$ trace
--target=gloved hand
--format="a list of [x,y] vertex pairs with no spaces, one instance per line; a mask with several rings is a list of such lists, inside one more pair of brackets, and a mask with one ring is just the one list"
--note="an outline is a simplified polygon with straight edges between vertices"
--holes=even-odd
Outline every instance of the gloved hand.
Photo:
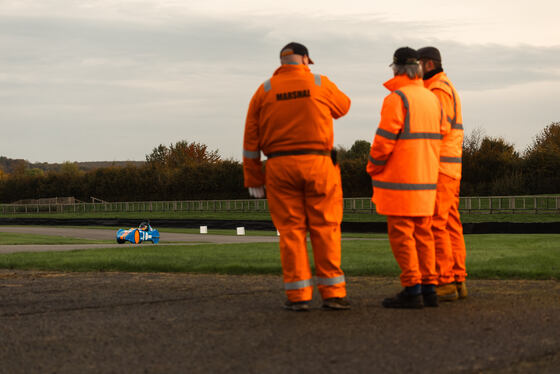
[[249,187],[248,189],[250,196],[254,197],[255,198],[263,198],[265,195],[264,186],[260,186],[258,187]]

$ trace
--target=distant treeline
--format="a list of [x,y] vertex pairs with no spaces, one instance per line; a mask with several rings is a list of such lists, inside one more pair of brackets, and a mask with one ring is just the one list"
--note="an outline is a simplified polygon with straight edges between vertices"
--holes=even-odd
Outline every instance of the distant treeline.
[[[33,199],[63,196],[73,196],[80,200],[89,201],[91,196],[108,201],[187,200],[212,199],[230,199],[249,198],[243,183],[242,163],[234,160],[222,160],[217,151],[211,151],[203,144],[183,140],[169,146],[160,145],[147,155],[145,162],[126,162],[88,169],[80,167],[78,163],[64,163],[55,168],[42,169],[21,160],[11,160],[0,156],[0,202],[7,203],[25,199]],[[465,136],[463,147],[463,179],[461,185],[461,195],[469,196],[543,194],[547,193],[554,194],[560,193],[560,122],[555,122],[543,129],[524,152],[520,153],[504,139],[486,136],[482,130],[476,129]],[[371,195],[371,180],[365,171],[370,145],[369,141],[357,140],[349,149],[337,147],[342,176],[343,189],[345,197],[362,197]],[[6,167],[11,161],[15,161],[10,168]]]
[[[5,173],[9,174],[23,170],[29,174],[39,174],[50,171],[59,171],[66,167],[67,162],[61,163],[50,163],[44,162],[30,163],[29,161],[22,159],[13,159],[2,156],[0,156],[0,173]],[[117,166],[115,167],[132,166],[130,165],[139,166],[144,165],[145,161],[88,161],[86,162],[71,162],[80,170],[87,171],[99,168],[110,167]]]
[[87,170],[80,169],[77,163],[66,162],[59,169],[45,171],[27,168],[24,163],[10,173],[0,171],[0,201],[6,203],[20,200],[62,196],[72,196],[83,201],[89,201],[91,196],[107,201],[185,200],[198,199],[233,199],[247,197],[246,190],[243,186],[243,178],[242,165],[237,161],[221,159],[216,151],[210,152],[205,145],[180,141],[169,147],[161,145],[153,149],[152,153],[146,156],[146,162],[136,163],[125,163],[123,167],[114,165]]
[[[500,137],[485,136],[483,129],[475,129],[466,135],[463,144],[461,196],[531,195],[536,194],[555,194],[560,193],[560,122],[554,122],[542,130],[534,139],[531,145],[522,153],[517,152],[512,144]],[[370,179],[364,170],[369,152],[370,143],[365,141],[356,141],[349,150],[339,149],[343,188],[346,197],[365,196],[371,195]]]

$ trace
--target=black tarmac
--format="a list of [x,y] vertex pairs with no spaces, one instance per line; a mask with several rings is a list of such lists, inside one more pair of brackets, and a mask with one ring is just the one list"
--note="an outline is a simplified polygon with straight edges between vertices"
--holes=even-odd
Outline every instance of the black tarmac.
[[[283,310],[284,295],[281,276],[247,276],[129,273],[73,273],[5,270],[0,270],[0,373],[358,373],[560,373],[560,281],[468,280],[470,296],[466,299],[419,310],[383,309],[381,300],[400,291],[398,279],[370,277],[348,277],[348,291],[353,307],[350,311],[336,312],[322,310],[317,293],[310,312],[296,313]],[[113,238],[114,232],[107,230],[45,228],[21,229],[0,225],[0,231],[39,233],[97,239]],[[181,234],[166,235],[162,243],[209,241],[213,242],[278,241],[278,237],[209,236]],[[28,250],[57,250],[51,246],[29,246]],[[0,252],[14,252],[9,248],[0,245]]]
[[394,279],[367,277],[349,277],[348,282],[349,297],[353,304],[352,311],[337,312],[321,310],[317,297],[310,312],[297,313],[282,310],[283,298],[281,276],[238,276],[175,274],[100,273],[67,273],[0,270],[0,373],[340,373],[529,373],[558,373],[560,369],[560,281],[509,281],[469,280],[470,298],[420,310],[392,310],[381,307],[381,299],[399,291],[398,281]]

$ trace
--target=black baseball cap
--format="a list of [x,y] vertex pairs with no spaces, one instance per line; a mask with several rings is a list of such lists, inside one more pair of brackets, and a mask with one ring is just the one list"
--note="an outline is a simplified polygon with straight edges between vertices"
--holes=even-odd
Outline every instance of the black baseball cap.
[[395,64],[396,65],[409,65],[418,63],[418,55],[417,51],[409,47],[402,47],[397,49],[394,53],[393,58],[393,62],[391,65]]
[[307,48],[303,45],[299,43],[295,42],[290,42],[292,43],[289,43],[281,49],[280,53],[280,57],[282,57],[290,55],[295,54],[303,56],[307,56],[309,59],[309,64],[314,64],[314,63],[309,56],[309,53]]
[[440,52],[437,48],[430,46],[426,47],[424,47],[417,50],[419,59],[424,59],[433,60],[439,62],[441,62],[441,56]]

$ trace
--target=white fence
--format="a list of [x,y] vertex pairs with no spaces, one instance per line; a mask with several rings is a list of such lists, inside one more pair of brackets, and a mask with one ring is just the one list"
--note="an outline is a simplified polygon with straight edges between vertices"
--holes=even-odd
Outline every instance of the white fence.
[[[229,212],[268,212],[268,204],[266,199],[252,199],[248,200],[215,200],[124,202],[83,203],[65,204],[0,204],[0,214],[7,215],[17,214],[50,213],[91,213],[114,212],[177,212],[186,211]],[[560,196],[495,196],[491,197],[460,197],[460,209],[462,213],[479,213],[483,214],[502,213],[560,213]],[[348,213],[375,213],[375,207],[370,198],[344,198],[344,210]]]

